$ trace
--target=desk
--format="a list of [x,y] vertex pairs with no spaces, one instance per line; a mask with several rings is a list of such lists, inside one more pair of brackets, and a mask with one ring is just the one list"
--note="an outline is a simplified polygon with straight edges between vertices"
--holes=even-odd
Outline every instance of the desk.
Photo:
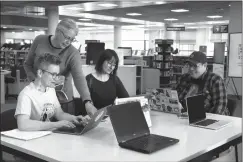
[[1,104],[5,104],[5,75],[7,75],[11,73],[11,71],[6,70],[2,70],[0,71],[1,75]]
[[189,161],[227,144],[231,144],[240,143],[242,135],[241,124],[241,118],[209,114],[210,117],[216,119],[222,119],[232,121],[232,123],[226,127],[216,131],[194,127],[188,125],[188,120],[184,119],[178,119],[176,115],[152,111],[151,116],[152,122],[151,133],[154,133],[179,139],[181,141],[174,145],[158,151],[149,155],[125,149],[119,147],[111,125],[110,120],[106,120],[106,122],[102,122],[94,129],[81,136],[70,135],[53,133],[53,134],[37,139],[29,141],[24,141],[13,139],[6,137],[1,137],[1,144],[5,150],[10,149],[30,155],[46,161],[59,162],[70,161],[74,162],[83,161],[167,161],[171,161],[175,162],[184,161]]

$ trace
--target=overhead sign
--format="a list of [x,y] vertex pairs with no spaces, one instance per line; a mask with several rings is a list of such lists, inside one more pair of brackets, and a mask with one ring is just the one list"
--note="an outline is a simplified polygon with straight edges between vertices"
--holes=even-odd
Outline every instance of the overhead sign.
[[185,31],[185,27],[166,27],[166,31]]
[[96,43],[101,41],[99,40],[85,40],[85,44],[90,43]]
[[213,28],[213,33],[228,33],[228,25],[214,25]]

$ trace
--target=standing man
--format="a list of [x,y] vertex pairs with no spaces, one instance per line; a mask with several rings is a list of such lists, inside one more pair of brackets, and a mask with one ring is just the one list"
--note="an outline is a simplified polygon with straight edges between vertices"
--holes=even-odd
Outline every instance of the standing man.
[[[90,115],[94,114],[97,109],[93,105],[88,87],[82,70],[82,66],[80,54],[78,51],[71,43],[76,41],[75,37],[77,36],[78,32],[78,27],[75,21],[71,19],[64,19],[59,22],[57,26],[55,31],[55,35],[40,35],[35,38],[31,47],[24,65],[25,70],[28,77],[29,81],[33,81],[36,77],[36,61],[39,56],[43,53],[51,53],[61,58],[60,71],[60,75],[63,75],[65,77],[64,86],[64,91],[67,95],[68,99],[68,104],[67,106],[69,109],[75,107],[72,101],[73,97],[72,78],[77,89],[84,103],[86,111]],[[67,108],[62,107],[66,110]]]
[[227,107],[227,97],[226,90],[223,79],[221,77],[214,73],[209,72],[207,69],[207,59],[205,54],[199,51],[194,51],[189,57],[187,61],[186,60],[186,65],[189,69],[188,73],[184,74],[181,78],[177,85],[176,90],[177,90],[179,99],[183,106],[185,107],[185,98],[193,95],[202,93],[205,95],[204,106],[206,112],[224,115],[229,115],[229,111]]

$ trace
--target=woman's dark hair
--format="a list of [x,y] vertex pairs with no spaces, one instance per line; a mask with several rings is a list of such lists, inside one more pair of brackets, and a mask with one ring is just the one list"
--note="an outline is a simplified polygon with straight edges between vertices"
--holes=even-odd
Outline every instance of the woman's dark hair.
[[103,71],[103,64],[106,60],[108,61],[112,59],[114,57],[116,65],[115,66],[114,70],[112,72],[113,75],[116,75],[118,67],[119,61],[119,59],[116,52],[115,51],[110,49],[105,49],[107,50],[102,51],[98,60],[96,64],[95,69],[98,73],[102,73]]

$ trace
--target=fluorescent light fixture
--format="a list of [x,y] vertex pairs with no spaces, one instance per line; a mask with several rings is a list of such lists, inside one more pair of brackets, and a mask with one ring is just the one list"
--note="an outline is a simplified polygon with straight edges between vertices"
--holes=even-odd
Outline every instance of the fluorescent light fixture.
[[128,13],[125,15],[132,16],[139,16],[143,14],[138,13]]
[[179,19],[172,18],[168,18],[163,20],[170,21],[177,21]]
[[33,30],[31,29],[30,29],[28,30]]
[[86,18],[82,18],[78,20],[85,21],[91,21],[91,19]]
[[184,23],[184,25],[193,25],[197,23],[195,23]]
[[160,4],[164,4],[167,3],[162,1],[159,1],[155,2],[155,4],[160,5]]
[[147,4],[147,3],[151,3],[151,1],[142,1],[142,3]]
[[83,8],[81,7],[69,7],[66,9],[71,10],[83,10]]
[[230,3],[229,6],[231,6]]
[[188,12],[190,10],[184,9],[174,9],[170,11],[174,12]]
[[16,33],[14,31],[11,33]]
[[98,4],[99,6],[106,7],[113,7],[118,6],[116,4],[108,3],[101,3],[103,4]]
[[209,18],[213,18],[211,19],[216,18],[222,18],[224,16],[217,15],[213,15],[211,16],[206,16]]
[[5,29],[8,28],[4,26],[3,28]]

